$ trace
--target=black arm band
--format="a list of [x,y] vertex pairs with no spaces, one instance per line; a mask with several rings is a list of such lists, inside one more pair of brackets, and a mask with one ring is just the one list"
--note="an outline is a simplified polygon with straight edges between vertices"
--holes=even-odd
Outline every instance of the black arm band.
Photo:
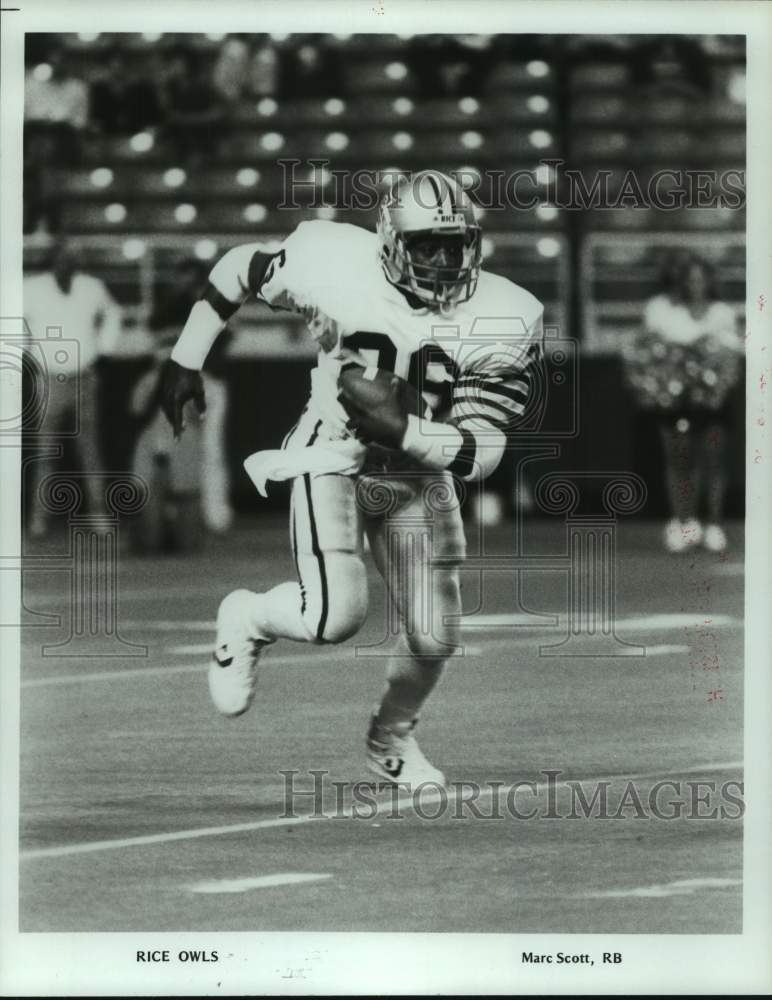
[[463,478],[469,476],[474,472],[476,452],[476,440],[473,434],[468,430],[461,427],[457,427],[462,436],[462,443],[460,448],[452,462],[448,468],[450,472]]
[[201,297],[202,300],[208,302],[223,322],[227,322],[231,317],[240,307],[240,303],[234,303],[227,298],[209,281]]

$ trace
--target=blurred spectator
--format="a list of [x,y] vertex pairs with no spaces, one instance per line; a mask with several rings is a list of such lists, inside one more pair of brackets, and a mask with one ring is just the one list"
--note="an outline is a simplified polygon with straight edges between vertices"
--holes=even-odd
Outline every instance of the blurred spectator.
[[[657,413],[663,450],[670,519],[665,532],[665,544],[670,552],[680,552],[702,541],[710,551],[723,551],[727,542],[722,526],[726,481],[725,458],[730,424],[729,393],[739,380],[741,345],[732,308],[720,299],[713,267],[697,255],[681,253],[667,261],[662,276],[662,292],[646,302],[641,335],[625,354],[628,380],[640,405]],[[707,524],[704,531],[699,519],[700,502],[704,495]]]
[[462,69],[458,77],[456,93],[459,96],[479,96],[484,88],[485,80],[491,68],[491,56],[492,36],[484,34],[465,34],[457,36],[458,53],[462,58],[461,65]]
[[90,121],[101,133],[108,135],[129,135],[148,127],[156,126],[161,120],[160,100],[154,79],[146,72],[136,58],[127,58],[121,50],[116,48],[106,55],[102,74],[90,87]]
[[452,96],[478,96],[482,90],[491,59],[490,51],[491,39],[489,35],[415,35],[407,45],[406,58],[417,84],[418,96],[427,100]]
[[202,435],[206,424],[196,414],[182,438],[175,442],[173,431],[161,410],[159,389],[162,365],[169,356],[178,330],[172,336],[158,339],[151,368],[145,372],[133,388],[129,403],[129,412],[141,428],[134,447],[130,469],[148,485],[148,500],[130,523],[133,547],[144,554],[170,550],[175,552],[199,550],[203,542],[201,480]]
[[271,97],[276,96],[279,89],[281,66],[279,54],[270,39],[266,38],[263,42],[258,43],[250,59],[248,74],[248,87],[251,95],[257,97]]
[[231,104],[243,96],[247,79],[250,60],[250,51],[249,46],[243,37],[229,34],[222,43],[212,73],[212,83],[215,90],[226,103]]
[[[232,104],[245,96],[260,98],[276,96],[279,90],[280,58],[276,48],[267,35],[243,36],[230,35],[224,40],[214,67],[212,77],[214,88],[227,104]],[[252,49],[247,40],[254,42]]]
[[27,73],[25,83],[25,120],[29,122],[42,122],[65,123],[76,129],[84,129],[88,120],[88,90],[86,84],[72,73],[69,54],[60,47],[51,51],[48,62],[37,65]]
[[224,109],[222,99],[212,82],[209,65],[201,53],[180,48],[172,52],[162,90],[162,104],[166,121],[166,132],[182,158],[195,165],[209,154],[219,139]]
[[[52,246],[44,273],[26,277],[24,281],[24,314],[34,341],[47,341],[47,328],[61,328],[62,349],[56,351],[45,374],[46,386],[42,387],[46,403],[40,434],[57,436],[64,422],[79,429],[73,441],[85,480],[89,513],[102,511],[102,466],[98,442],[97,381],[96,364],[100,356],[114,351],[121,332],[121,312],[102,280],[79,272],[75,253],[65,239],[61,239]],[[46,532],[46,517],[38,502],[38,490],[43,479],[52,471],[50,457],[32,461],[29,484],[32,501],[29,526],[31,536],[41,536]],[[72,349],[72,341],[77,341],[77,350]]]
[[[232,524],[233,514],[229,498],[230,487],[226,458],[225,431],[228,403],[225,356],[231,336],[227,329],[221,333],[208,357],[203,374],[207,409],[201,429],[201,461],[199,465],[201,505],[204,522],[211,531],[225,532]],[[157,291],[155,308],[148,324],[161,343],[175,341],[193,306],[206,288],[210,267],[196,258],[182,260],[177,266],[171,286]],[[169,437],[170,429],[165,421],[161,420],[162,431]],[[160,433],[154,423],[153,435]]]
[[284,98],[341,97],[344,93],[339,61],[334,52],[323,45],[317,36],[309,36],[300,45],[283,50],[282,57],[280,93]]
[[710,92],[712,83],[710,62],[703,49],[695,40],[679,35],[655,36],[638,44],[632,51],[632,80],[638,89],[639,95],[664,96],[678,95],[697,98]]
[[71,72],[71,56],[62,47],[51,50],[48,62],[39,64],[27,71],[25,78],[24,109],[25,125],[25,155],[38,162],[76,163],[79,155],[79,135],[88,124],[88,89],[85,83]]

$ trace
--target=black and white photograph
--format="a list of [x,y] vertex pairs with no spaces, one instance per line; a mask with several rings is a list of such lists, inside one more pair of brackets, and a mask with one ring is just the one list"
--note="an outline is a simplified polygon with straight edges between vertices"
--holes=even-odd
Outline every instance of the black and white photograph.
[[0,994],[49,995],[768,992],[769,846],[769,405],[772,353],[769,215],[770,11],[755,3],[327,4],[140,5],[76,3],[72,11],[25,1],[3,10],[3,299],[0,315],[2,510],[2,900]]

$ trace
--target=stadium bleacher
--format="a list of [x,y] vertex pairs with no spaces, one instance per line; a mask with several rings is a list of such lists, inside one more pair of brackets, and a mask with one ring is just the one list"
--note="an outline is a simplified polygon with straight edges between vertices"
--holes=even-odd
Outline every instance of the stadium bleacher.
[[[327,160],[327,170],[415,169],[428,165],[483,175],[475,194],[485,206],[493,172],[531,171],[540,203],[525,210],[491,204],[482,214],[488,259],[498,269],[538,291],[547,301],[547,320],[565,322],[589,349],[604,350],[610,341],[607,327],[620,310],[603,311],[622,291],[629,302],[643,301],[649,287],[648,271],[628,262],[683,242],[725,250],[733,262],[726,274],[735,293],[742,260],[743,211],[729,204],[665,211],[652,207],[583,208],[549,201],[541,161],[554,160],[591,178],[597,171],[610,171],[609,191],[618,190],[630,168],[643,179],[665,164],[670,170],[745,168],[743,54],[732,41],[705,47],[712,83],[705,92],[664,92],[654,100],[638,92],[631,61],[621,49],[600,60],[592,50],[571,49],[570,58],[559,50],[507,58],[493,49],[475,96],[459,93],[422,99],[408,39],[392,35],[311,36],[341,65],[341,95],[285,98],[280,94],[239,98],[217,122],[206,152],[188,163],[163,125],[126,136],[108,136],[88,130],[80,138],[79,163],[47,162],[40,167],[40,190],[57,205],[58,224],[89,250],[89,266],[121,286],[120,299],[135,304],[134,320],[150,311],[156,268],[170,241],[185,255],[208,237],[219,247],[251,238],[280,238],[304,218],[330,218],[373,226],[374,208],[355,210],[336,203],[330,183],[318,185],[325,202],[312,208],[308,186],[299,196],[302,209],[280,209],[287,175],[277,160],[299,159],[297,179],[309,179],[309,159]],[[225,35],[71,34],[48,39],[68,54],[72,71],[87,82],[98,78],[106,52],[120,48],[126,58],[156,79],[168,53],[185,47],[215,66]],[[576,310],[573,283],[581,281],[580,300],[587,302],[587,285],[600,297],[595,307]],[[35,268],[40,239],[28,233],[28,267]],[[280,53],[300,43],[294,36],[270,40]],[[27,42],[30,58],[42,48],[32,40]]]

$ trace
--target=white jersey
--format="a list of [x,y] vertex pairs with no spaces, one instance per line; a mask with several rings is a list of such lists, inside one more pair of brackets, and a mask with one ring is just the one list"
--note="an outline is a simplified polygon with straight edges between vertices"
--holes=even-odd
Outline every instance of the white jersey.
[[666,295],[658,295],[647,301],[644,311],[644,329],[673,344],[688,345],[705,336],[714,337],[726,348],[740,350],[741,343],[736,331],[736,320],[734,312],[728,304],[720,301],[710,302],[702,316],[694,316],[685,304],[674,302]]
[[116,350],[121,332],[121,312],[104,283],[98,278],[81,273],[74,274],[67,293],[62,290],[51,272],[27,276],[24,281],[24,314],[34,339],[45,340],[49,329],[58,327],[65,342],[75,340],[78,344],[78,351],[62,351],[63,361],[57,363],[56,371],[74,372],[87,369],[100,354],[111,354]]
[[[350,360],[391,371],[409,381],[422,395],[437,416],[451,418],[455,424],[488,422],[506,430],[524,410],[528,397],[528,365],[537,357],[542,335],[542,305],[532,294],[505,278],[483,271],[472,299],[443,313],[411,306],[404,295],[387,281],[379,261],[378,236],[355,225],[320,221],[303,222],[279,247],[250,243],[227,253],[209,275],[212,287],[228,302],[238,302],[251,293],[274,309],[284,309],[302,314],[319,348],[318,364],[313,372],[308,410],[320,420],[317,441],[347,438],[346,416],[338,402],[338,377],[342,364]],[[273,255],[266,271],[265,253]]]

